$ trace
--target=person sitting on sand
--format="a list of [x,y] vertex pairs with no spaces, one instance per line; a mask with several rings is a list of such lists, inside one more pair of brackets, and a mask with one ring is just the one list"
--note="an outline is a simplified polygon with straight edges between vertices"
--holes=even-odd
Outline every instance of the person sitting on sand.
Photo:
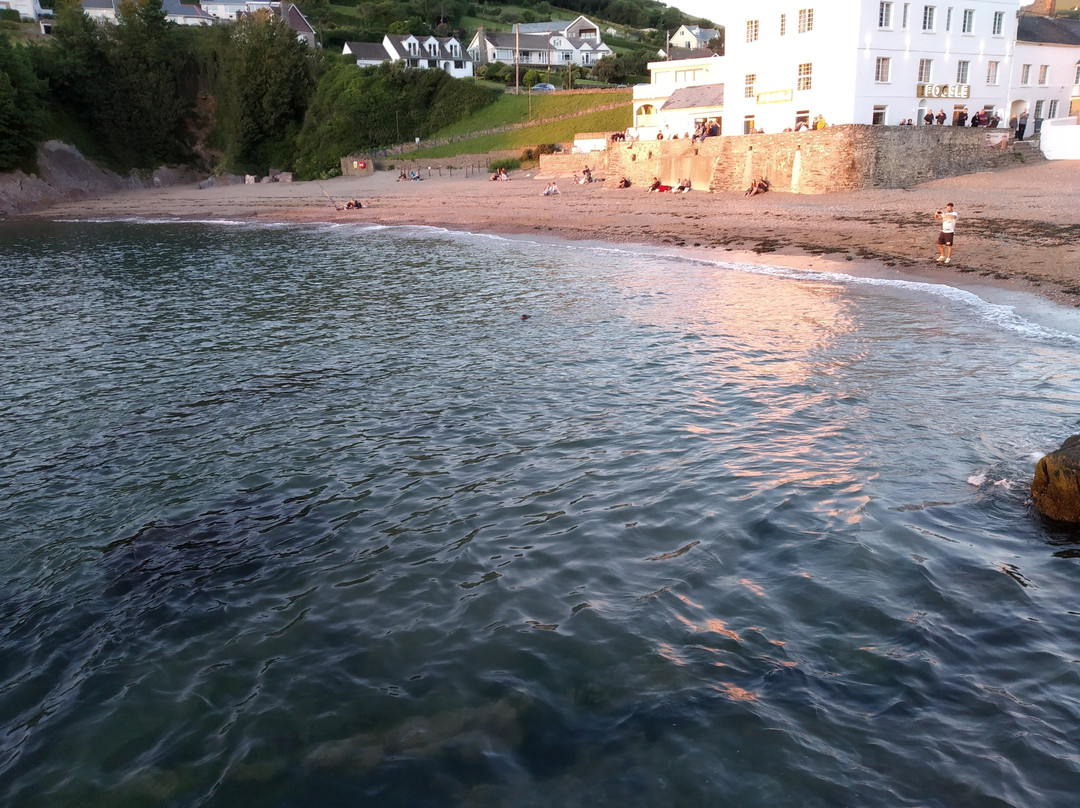
[[616,186],[619,188],[626,188],[631,187],[631,183],[626,177],[622,177]]
[[404,168],[402,168],[396,181],[406,181],[409,179]]
[[676,192],[686,193],[691,190],[691,180],[688,178],[684,179],[681,179],[676,187]]
[[550,182],[547,186],[543,192],[542,195],[548,196],[553,195],[558,195],[560,192],[555,182]]
[[360,200],[355,199],[347,202],[345,206],[346,209],[362,209],[363,206]]
[[763,177],[761,177],[753,182],[744,195],[747,196],[751,196],[763,193],[769,190],[769,182]]
[[652,192],[658,190],[661,184],[658,178],[654,176],[653,180],[650,185],[647,189],[647,192]]

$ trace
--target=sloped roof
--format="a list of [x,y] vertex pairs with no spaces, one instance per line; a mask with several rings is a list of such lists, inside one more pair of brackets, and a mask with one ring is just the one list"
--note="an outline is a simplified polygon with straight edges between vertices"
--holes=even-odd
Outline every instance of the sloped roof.
[[357,61],[374,62],[380,62],[391,59],[381,43],[355,42],[346,42],[344,46],[347,46],[351,55],[355,57]]
[[518,23],[513,27],[522,34],[561,33],[567,29],[573,21],[561,20],[531,23]]
[[315,35],[315,30],[302,13],[294,4],[290,4],[285,12],[284,16],[290,28],[298,33]]
[[[408,35],[388,35],[384,36],[384,43],[388,43],[401,58],[431,58],[463,61],[472,61],[467,51],[455,37],[440,37]],[[408,39],[414,39],[421,45],[421,52],[414,57],[403,45]],[[425,46],[432,40],[436,41],[439,50],[436,55],[432,56]],[[456,56],[449,47],[452,42],[459,45],[459,51]]]
[[711,84],[680,88],[675,90],[661,108],[663,110],[671,110],[724,107],[724,84]]
[[718,29],[703,28],[696,25],[692,25],[687,28],[696,38],[710,40],[720,35]]
[[192,4],[183,4],[177,0],[162,0],[162,6],[167,15],[171,17],[193,17],[204,20],[207,22],[212,22],[216,20],[214,16],[203,10],[200,6]]
[[523,34],[519,36],[513,33],[499,32],[487,32],[485,38],[490,44],[498,48],[516,48],[518,41],[522,50],[547,50],[550,46],[548,36],[543,34]]
[[671,47],[666,52],[669,61],[715,57],[719,58],[719,54],[707,48],[691,48],[693,49],[675,47]]
[[1017,42],[1044,44],[1055,44],[1080,46],[1080,20],[1032,15],[1021,15],[1018,21]]

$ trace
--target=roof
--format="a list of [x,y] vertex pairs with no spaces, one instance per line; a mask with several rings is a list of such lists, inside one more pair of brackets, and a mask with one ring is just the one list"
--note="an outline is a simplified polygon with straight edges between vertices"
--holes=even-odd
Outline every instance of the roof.
[[696,25],[692,25],[690,26],[686,26],[688,31],[690,31],[696,38],[701,39],[710,40],[720,35],[718,29],[702,28]]
[[676,89],[662,106],[661,110],[671,110],[724,107],[724,84],[712,84],[687,87]]
[[[471,61],[467,51],[455,37],[437,37],[422,35],[394,35],[386,34],[384,38],[384,45],[388,45],[399,58],[413,57],[403,45],[407,40],[415,39],[423,50],[417,56],[421,58],[432,58],[462,61],[460,60]],[[428,51],[426,46],[433,40],[437,43],[438,50],[433,57]],[[449,49],[451,43],[458,45],[458,50],[456,54]]]
[[573,21],[561,20],[553,21],[530,23],[516,23],[513,28],[523,34],[533,34],[562,33],[570,26]]
[[176,0],[162,0],[162,7],[168,17],[193,17],[205,20],[211,22],[217,20],[214,16],[203,10],[200,6],[192,4],[184,4]]
[[315,30],[295,4],[290,4],[287,9],[284,16],[290,28],[298,33],[315,35]]
[[707,48],[693,48],[689,49],[685,48],[671,47],[667,51],[668,60],[674,61],[679,60],[694,59],[711,57],[715,57],[719,58],[719,54]]
[[1080,46],[1080,20],[1055,17],[1048,17],[1024,14],[1018,18],[1017,42],[1044,44],[1052,44]]
[[519,36],[513,33],[501,32],[487,32],[484,37],[493,47],[514,49],[519,43],[522,50],[547,50],[550,46],[549,36],[542,34],[523,34]]
[[344,46],[348,48],[350,54],[354,56],[357,61],[374,62],[388,61],[390,57],[381,43],[355,42],[346,42]]

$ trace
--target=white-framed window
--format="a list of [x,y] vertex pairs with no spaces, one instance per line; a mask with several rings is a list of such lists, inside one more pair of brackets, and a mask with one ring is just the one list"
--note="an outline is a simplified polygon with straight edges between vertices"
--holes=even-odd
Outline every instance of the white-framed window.
[[1048,80],[1048,65],[1041,65],[1039,69],[1038,80],[1038,85],[1043,85],[1047,84]]
[[872,123],[874,125],[885,125],[887,114],[887,106],[883,105],[875,105],[873,108]]
[[811,31],[813,28],[813,8],[808,9],[801,9],[799,12],[799,18],[798,29],[799,33],[805,33]]
[[926,32],[931,32],[935,30],[936,22],[936,6],[926,5],[923,10],[923,15],[922,30]]
[[1004,27],[1005,13],[1001,11],[994,12],[992,34],[995,36],[1002,36]]
[[805,125],[808,129],[810,121],[810,114],[809,110],[797,110],[795,117],[795,129],[798,130],[801,125]]
[[946,33],[951,31],[952,21],[953,7],[948,7],[946,12],[945,29]]
[[755,90],[756,78],[756,74],[746,74],[745,77],[744,98],[755,98],[756,94]]
[[1048,113],[1048,118],[1053,119],[1057,117],[1057,110],[1058,102],[1056,99],[1049,102]]
[[999,62],[995,61],[988,61],[986,83],[989,85],[994,86],[998,84]]
[[1021,70],[1021,74],[1020,81],[1021,85],[1030,85],[1030,80],[1031,64],[1023,64]]
[[749,43],[757,41],[759,37],[759,20],[748,20],[746,24],[746,42]]
[[1044,101],[1040,100],[1036,102],[1034,108],[1034,118],[1037,120],[1042,119],[1043,115],[1042,113]]
[[962,33],[967,34],[973,33],[975,20],[975,11],[972,9],[964,9],[962,19]]
[[956,84],[967,84],[969,79],[969,72],[970,62],[966,60],[960,60],[957,64]]
[[908,30],[909,26],[910,12],[910,3],[906,2],[903,4],[902,17],[902,23],[901,27],[904,31]]
[[875,82],[880,83],[888,83],[890,80],[890,58],[886,57],[877,57],[875,69]]
[[1075,69],[1074,76],[1074,84],[1080,84],[1080,61],[1078,61]]
[[922,83],[929,83],[931,80],[933,59],[920,59],[918,71],[918,81]]
[[812,87],[812,63],[802,63],[798,65],[797,76],[797,90],[810,90]]
[[892,24],[893,2],[886,0],[881,1],[883,2],[879,2],[879,21],[878,25],[880,29],[892,29]]
[[782,13],[780,16],[780,35],[785,37],[786,33],[786,13]]

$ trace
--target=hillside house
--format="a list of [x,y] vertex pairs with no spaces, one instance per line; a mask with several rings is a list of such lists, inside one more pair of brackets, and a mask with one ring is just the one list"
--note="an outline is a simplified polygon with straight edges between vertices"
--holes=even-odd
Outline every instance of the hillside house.
[[572,21],[555,21],[539,23],[516,24],[511,32],[489,32],[483,28],[478,29],[467,49],[474,62],[482,64],[498,61],[504,63],[546,69],[570,66],[590,66],[613,52],[602,40],[599,27],[582,15]]
[[707,47],[708,43],[720,35],[719,29],[705,28],[695,25],[682,25],[669,39],[669,46],[689,50],[704,48]]
[[40,4],[39,0],[0,0],[0,10],[14,10],[19,12],[21,19],[28,20],[37,20],[42,16],[43,10]]

